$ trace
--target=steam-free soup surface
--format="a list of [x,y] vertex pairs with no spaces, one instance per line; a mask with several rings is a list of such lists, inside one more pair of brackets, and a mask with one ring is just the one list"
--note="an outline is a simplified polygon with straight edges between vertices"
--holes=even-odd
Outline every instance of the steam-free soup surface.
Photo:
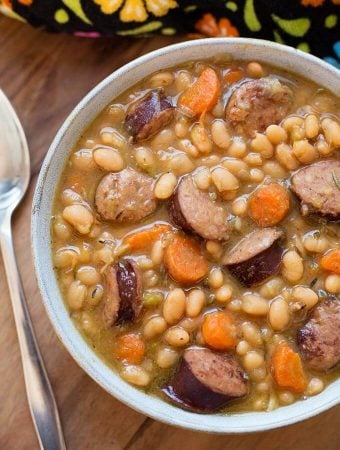
[[339,221],[340,215],[339,100],[325,89],[295,75],[251,61],[211,61],[194,62],[152,74],[111,102],[87,129],[72,150],[56,192],[51,228],[54,263],[60,288],[73,321],[89,344],[124,380],[179,407],[198,412],[268,411],[320,393],[339,373],[337,366],[340,356],[340,268]]

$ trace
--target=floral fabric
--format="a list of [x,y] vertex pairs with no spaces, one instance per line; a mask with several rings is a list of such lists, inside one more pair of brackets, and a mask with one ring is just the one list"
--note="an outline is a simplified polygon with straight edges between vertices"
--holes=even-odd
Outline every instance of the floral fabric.
[[164,35],[185,34],[191,38],[207,36],[211,37],[224,36],[228,37],[241,36],[267,39],[287,44],[316,55],[339,67],[340,37],[340,27],[339,20],[340,0],[236,0],[232,1],[220,0],[48,0],[0,0],[0,11],[17,19],[25,20],[34,26],[44,26],[48,31],[73,33],[80,36],[97,37],[102,35],[141,36],[159,33]]

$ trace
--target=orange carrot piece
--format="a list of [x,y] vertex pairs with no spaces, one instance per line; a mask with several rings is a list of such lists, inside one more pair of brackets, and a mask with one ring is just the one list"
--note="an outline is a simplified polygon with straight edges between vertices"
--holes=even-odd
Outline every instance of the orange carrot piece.
[[274,351],[272,358],[271,365],[272,374],[277,384],[280,388],[287,389],[299,394],[303,393],[307,385],[307,380],[304,372],[299,354],[292,350],[287,343],[283,342],[278,344]]
[[263,227],[273,226],[280,222],[288,213],[290,204],[289,197],[285,189],[277,183],[270,183],[272,184],[264,185],[256,190],[254,194],[252,194],[248,203],[250,217],[259,225]]
[[137,232],[126,236],[123,240],[124,244],[129,245],[131,251],[143,250],[149,247],[165,233],[171,230],[173,228],[169,225],[163,224],[157,224],[151,227],[143,229]]
[[131,334],[122,335],[117,338],[115,352],[115,356],[122,361],[126,361],[132,364],[140,364],[144,357],[145,351],[145,344],[142,338],[139,334]]
[[321,268],[327,271],[333,272],[340,275],[340,250],[338,249],[332,249],[322,256],[320,263]]
[[232,316],[229,312],[225,311],[218,311],[213,313],[205,315],[202,327],[202,335],[206,344],[211,347],[217,350],[227,350],[235,348],[237,343],[236,336],[236,329],[234,320]]
[[208,264],[197,241],[191,238],[177,234],[164,250],[164,263],[171,277],[178,282],[186,284],[192,284],[201,280],[208,273]]
[[226,84],[231,85],[237,82],[243,78],[244,76],[244,72],[238,69],[236,70],[232,70],[228,72],[224,75],[224,80]]
[[216,104],[221,93],[221,84],[216,72],[211,68],[209,67],[204,69],[198,79],[188,88],[184,91],[179,100],[179,106],[189,110],[196,116],[200,115],[212,109]]

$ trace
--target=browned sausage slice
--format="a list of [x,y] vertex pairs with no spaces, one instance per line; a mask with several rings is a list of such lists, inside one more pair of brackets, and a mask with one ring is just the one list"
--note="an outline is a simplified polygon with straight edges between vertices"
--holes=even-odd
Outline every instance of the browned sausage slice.
[[340,186],[338,185],[340,178],[340,160],[323,160],[302,168],[293,175],[292,180],[291,188],[301,200],[303,214],[316,213],[331,220],[340,220]]
[[192,176],[188,175],[181,180],[175,192],[168,203],[168,209],[171,220],[179,227],[188,232],[193,232],[205,239],[214,240],[227,240],[229,232],[229,226],[227,220],[227,212],[222,206],[215,202],[210,198],[208,193],[201,191],[195,184]]
[[292,90],[287,86],[281,83],[277,78],[271,77],[268,77],[246,82],[236,89],[230,98],[226,110],[226,118],[238,133],[240,132],[252,137],[256,131],[263,133],[270,124],[277,124],[288,114],[292,104],[293,96]]
[[95,196],[95,202],[98,213],[105,219],[116,222],[133,223],[138,222],[155,211],[157,204],[153,191],[153,178],[147,175],[138,172],[131,168],[127,168],[120,172],[116,173],[110,173],[103,177],[97,188]]
[[169,98],[165,97],[162,91],[158,90],[156,91],[151,91],[132,104],[128,110],[125,121],[125,125],[128,131],[133,137],[134,142],[138,142],[147,139],[155,134],[168,124],[173,119],[174,113],[174,109]]
[[103,318],[104,322],[108,327],[117,324],[125,322],[134,322],[139,318],[142,308],[142,279],[137,265],[131,260],[125,260],[114,265],[109,268],[106,277],[107,291],[107,295],[103,311]]
[[216,353],[206,348],[193,347],[186,350],[183,355],[169,384],[162,389],[165,394],[170,400],[183,408],[197,412],[208,412],[217,410],[223,407],[231,400],[245,396],[248,392],[248,383],[245,374],[234,357],[230,354],[224,354]]
[[323,303],[316,307],[311,316],[310,320],[298,331],[297,338],[297,342],[302,356],[309,368],[320,371],[325,371],[336,365],[340,360],[340,301],[339,297],[328,297]]
[[281,246],[279,241],[283,235],[282,231],[276,228],[263,228],[250,233],[225,254],[222,260],[222,264],[226,265],[231,273],[244,285],[248,287],[261,283],[270,276],[276,273],[279,269],[281,263],[284,250]]

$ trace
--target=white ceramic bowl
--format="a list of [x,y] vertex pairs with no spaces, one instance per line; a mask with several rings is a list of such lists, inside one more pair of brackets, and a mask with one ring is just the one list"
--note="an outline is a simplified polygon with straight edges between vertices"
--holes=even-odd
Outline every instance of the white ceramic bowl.
[[128,384],[107,366],[93,351],[76,329],[62,300],[53,268],[50,241],[50,221],[55,190],[69,153],[81,134],[106,105],[125,90],[153,72],[192,60],[200,60],[227,53],[236,59],[256,60],[286,69],[326,87],[338,96],[340,92],[339,71],[317,58],[292,48],[265,41],[250,39],[221,38],[190,41],[160,49],[135,60],[116,71],[96,86],[75,108],[59,130],[47,154],[40,173],[33,202],[32,219],[32,235],[35,269],[42,297],[49,317],[59,337],[78,364],[100,385],[108,392],[131,407],[153,418],[170,424],[195,430],[218,433],[241,433],[272,429],[294,423],[313,416],[339,403],[340,395],[340,380],[332,383],[319,395],[270,412],[256,412],[228,415],[209,414],[200,415],[182,410],[167,403],[156,397],[148,395]]

